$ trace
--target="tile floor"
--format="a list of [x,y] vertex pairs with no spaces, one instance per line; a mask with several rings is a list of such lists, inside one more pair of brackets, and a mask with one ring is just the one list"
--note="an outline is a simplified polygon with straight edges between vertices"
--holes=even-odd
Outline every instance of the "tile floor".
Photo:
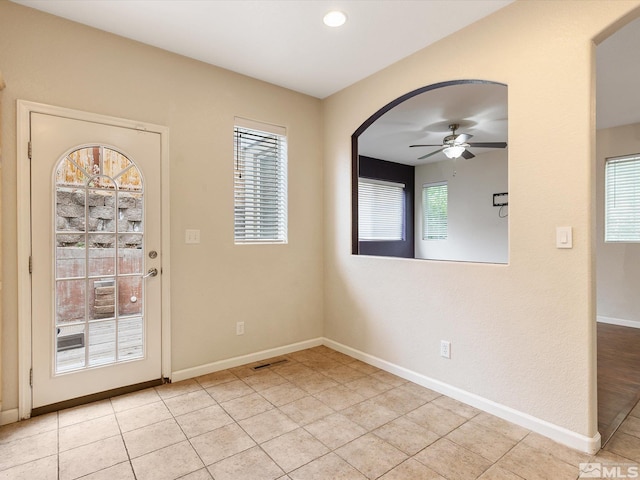
[[50,479],[161,480],[165,479],[214,480],[357,480],[372,479],[395,480],[447,480],[576,479],[579,475],[579,462],[640,463],[640,406],[636,408],[607,447],[596,456],[576,452],[529,431],[322,346],[286,355],[286,363],[256,371],[248,365],[45,415],[0,428],[0,479],[46,480]]

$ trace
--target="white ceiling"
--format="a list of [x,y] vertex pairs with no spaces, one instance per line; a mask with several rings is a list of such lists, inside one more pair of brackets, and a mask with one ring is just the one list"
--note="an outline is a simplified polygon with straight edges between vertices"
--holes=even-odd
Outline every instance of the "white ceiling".
[[[459,30],[509,4],[514,0],[117,0],[12,0],[18,3],[208,63],[320,98],[324,98]],[[323,15],[334,8],[347,13],[348,21],[342,28],[327,28],[322,22]]]

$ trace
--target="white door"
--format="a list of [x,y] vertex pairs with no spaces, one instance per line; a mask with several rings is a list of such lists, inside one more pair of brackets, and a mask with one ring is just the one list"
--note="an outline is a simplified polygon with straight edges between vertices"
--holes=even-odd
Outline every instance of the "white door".
[[161,136],[157,133],[32,112],[30,119],[32,154],[31,159],[32,299],[32,366],[33,370],[32,409],[92,394],[161,378],[161,181]]

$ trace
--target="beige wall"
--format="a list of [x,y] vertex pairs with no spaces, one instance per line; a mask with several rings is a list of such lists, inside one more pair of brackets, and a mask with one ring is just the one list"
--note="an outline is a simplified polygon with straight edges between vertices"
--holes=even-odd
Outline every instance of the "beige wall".
[[[479,22],[330,97],[325,102],[325,337],[592,439],[596,435],[594,270],[592,260],[595,153],[594,148],[593,39],[640,4],[636,1],[518,1]],[[484,79],[509,85],[509,262],[507,266],[350,256],[350,135],[371,115],[393,99],[422,86],[455,79]],[[555,249],[555,227],[573,226],[574,249]],[[440,338],[452,341],[452,359],[438,357]]]
[[606,158],[640,153],[640,123],[619,127],[597,130],[597,168],[596,179],[597,199],[596,203],[597,219],[596,223],[597,311],[598,317],[619,320],[640,326],[640,296],[637,289],[640,284],[640,243],[604,243],[604,167]]
[[[172,359],[174,371],[321,336],[323,312],[322,291],[322,173],[321,104],[319,100],[10,3],[0,0],[0,61],[7,87],[3,93],[2,120],[3,156],[2,211],[4,272],[3,375],[3,410],[17,407],[17,355],[16,216],[27,212],[16,212],[16,98],[169,126],[170,134],[171,183]],[[234,115],[285,126],[289,136],[289,245],[233,246],[233,127]],[[201,228],[201,245],[184,245],[184,229]],[[245,321],[246,335],[235,336],[235,321]],[[207,210],[197,207],[209,203]]]

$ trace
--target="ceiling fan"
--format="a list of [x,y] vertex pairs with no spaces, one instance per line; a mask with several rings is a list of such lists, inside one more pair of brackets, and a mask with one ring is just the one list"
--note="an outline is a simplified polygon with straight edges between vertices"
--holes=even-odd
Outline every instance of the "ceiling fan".
[[456,134],[456,130],[459,128],[459,124],[450,124],[449,128],[453,133],[444,137],[442,145],[427,144],[423,145],[410,145],[410,147],[441,147],[440,149],[427,154],[418,158],[420,160],[427,158],[442,151],[448,158],[453,159],[458,158],[461,156],[468,160],[476,156],[466,149],[469,147],[480,148],[506,148],[506,142],[484,142],[468,143],[467,141],[473,137],[473,135],[463,133],[461,134]]

